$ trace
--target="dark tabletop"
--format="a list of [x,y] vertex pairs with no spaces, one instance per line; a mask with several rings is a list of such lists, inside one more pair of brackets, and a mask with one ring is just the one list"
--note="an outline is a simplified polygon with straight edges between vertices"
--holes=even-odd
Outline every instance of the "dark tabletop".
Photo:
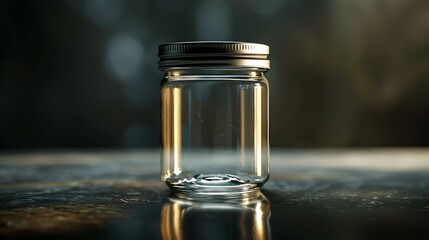
[[271,158],[271,179],[263,188],[261,196],[240,201],[193,202],[171,196],[168,189],[159,176],[159,155],[157,151],[129,151],[6,153],[0,154],[0,239],[42,238],[117,239],[312,239],[429,239],[429,149],[367,149],[363,150],[295,151],[273,150]]

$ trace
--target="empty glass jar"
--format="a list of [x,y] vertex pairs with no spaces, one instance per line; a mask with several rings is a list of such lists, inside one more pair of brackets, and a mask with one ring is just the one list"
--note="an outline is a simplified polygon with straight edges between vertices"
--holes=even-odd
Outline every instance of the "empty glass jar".
[[256,192],[269,179],[269,151],[268,92],[269,84],[264,74],[270,69],[268,58],[269,47],[262,44],[239,42],[209,41],[211,42],[178,42],[159,46],[159,66],[165,75],[161,85],[162,109],[162,140],[161,179],[176,193],[188,196],[227,196]]

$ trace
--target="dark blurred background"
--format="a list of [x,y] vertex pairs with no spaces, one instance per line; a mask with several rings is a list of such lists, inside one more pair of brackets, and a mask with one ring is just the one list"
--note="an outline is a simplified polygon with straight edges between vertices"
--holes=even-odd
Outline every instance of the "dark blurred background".
[[309,1],[291,0],[255,0],[243,1],[201,0],[143,0],[72,0],[66,1],[52,0],[48,1],[0,1],[0,143],[1,149],[39,148],[158,147],[160,126],[159,119],[160,103],[159,88],[162,75],[157,68],[157,46],[162,43],[184,40],[234,40],[260,42],[270,45],[272,69],[267,76],[271,83],[270,114],[272,147],[312,147],[397,146],[429,146],[429,0],[320,0]]

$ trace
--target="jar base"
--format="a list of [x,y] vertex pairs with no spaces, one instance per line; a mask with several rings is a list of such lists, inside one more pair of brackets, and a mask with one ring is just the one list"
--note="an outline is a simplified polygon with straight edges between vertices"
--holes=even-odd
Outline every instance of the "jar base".
[[199,174],[190,178],[186,178],[174,181],[175,182],[167,181],[167,184],[175,195],[184,198],[192,199],[193,198],[226,198],[224,199],[247,197],[258,192],[260,188],[267,179],[262,182],[256,182],[247,177],[230,174]]

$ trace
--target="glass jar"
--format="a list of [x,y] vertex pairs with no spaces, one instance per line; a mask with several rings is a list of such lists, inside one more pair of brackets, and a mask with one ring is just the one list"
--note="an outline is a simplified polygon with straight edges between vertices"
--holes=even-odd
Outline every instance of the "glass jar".
[[161,109],[162,131],[161,178],[175,193],[189,197],[194,196],[228,196],[255,192],[269,179],[269,134],[268,109],[269,85],[264,73],[269,70],[269,46],[253,43],[213,41],[209,42],[178,42],[159,46],[159,66],[165,75],[162,81],[161,91],[162,103]]

